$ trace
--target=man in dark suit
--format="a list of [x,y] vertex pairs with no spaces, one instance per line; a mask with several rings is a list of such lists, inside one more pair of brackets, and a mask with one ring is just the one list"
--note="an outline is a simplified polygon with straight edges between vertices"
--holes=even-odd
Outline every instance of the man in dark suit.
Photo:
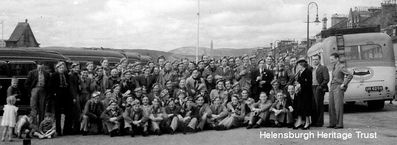
[[[47,97],[48,86],[50,86],[50,77],[49,73],[44,70],[45,65],[41,62],[37,62],[37,69],[33,70],[28,73],[28,75],[27,79],[25,83],[25,87],[31,92],[30,104],[31,110],[31,116],[33,116],[33,124],[38,125],[44,118],[45,109],[47,102],[46,103]],[[37,120],[37,114],[38,115],[38,119],[40,120]]]
[[313,66],[312,77],[312,87],[314,96],[314,100],[315,102],[313,108],[314,108],[312,114],[312,125],[318,127],[322,127],[324,123],[324,96],[325,92],[328,92],[328,87],[327,85],[329,81],[329,73],[327,67],[324,66],[320,64],[321,55],[315,55],[313,56],[312,57]]
[[259,96],[260,92],[265,92],[268,96],[269,94],[269,93],[272,88],[271,81],[273,80],[274,76],[273,72],[272,71],[265,68],[265,62],[264,60],[260,60],[258,63],[258,67],[251,71],[251,84],[252,86],[250,92],[251,90],[252,95],[254,100],[257,101],[259,100]]
[[343,128],[343,112],[344,96],[344,92],[345,92],[350,81],[352,80],[353,76],[347,69],[345,65],[346,64],[341,63],[339,59],[339,55],[336,53],[332,53],[330,57],[330,61],[333,66],[332,69],[332,77],[330,90],[329,95],[329,113],[330,117],[329,121],[330,123],[328,127],[328,128],[332,128],[339,129]]
[[[71,116],[73,104],[73,98],[70,92],[70,86],[69,75],[68,75],[66,70],[66,66],[64,62],[59,62],[56,66],[56,71],[52,74],[51,79],[52,95],[51,102],[51,107],[53,112],[55,113],[56,129],[57,134],[60,136],[63,134],[68,134],[72,133],[72,120]],[[61,114],[65,114],[65,121],[63,131],[62,133],[61,122]]]

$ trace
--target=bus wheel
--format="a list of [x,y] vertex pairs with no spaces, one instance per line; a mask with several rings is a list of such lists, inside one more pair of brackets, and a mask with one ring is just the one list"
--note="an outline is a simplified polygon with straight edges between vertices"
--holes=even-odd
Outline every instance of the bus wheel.
[[376,100],[372,101],[368,101],[368,107],[371,109],[376,110],[380,110],[384,108],[384,105],[385,101],[383,100]]

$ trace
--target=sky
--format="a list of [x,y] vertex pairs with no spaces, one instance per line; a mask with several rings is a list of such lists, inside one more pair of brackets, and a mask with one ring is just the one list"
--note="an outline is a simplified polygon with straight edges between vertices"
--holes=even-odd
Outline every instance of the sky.
[[[8,39],[18,22],[22,22],[27,19],[40,46],[93,47],[101,47],[121,49],[148,49],[166,51],[185,46],[197,46],[198,14],[198,0],[0,0],[0,21],[4,21],[4,39]],[[276,40],[286,39],[305,40],[306,32],[307,6],[310,0],[200,0],[199,40],[200,47],[209,47],[212,39],[215,48],[248,48],[268,46]],[[333,14],[348,14],[350,8],[375,6],[380,7],[381,0],[317,0],[318,6],[318,13],[320,20],[324,17],[330,18]],[[310,35],[312,36],[321,31],[322,25],[310,24]],[[314,21],[316,12],[315,6],[310,5],[310,21]]]

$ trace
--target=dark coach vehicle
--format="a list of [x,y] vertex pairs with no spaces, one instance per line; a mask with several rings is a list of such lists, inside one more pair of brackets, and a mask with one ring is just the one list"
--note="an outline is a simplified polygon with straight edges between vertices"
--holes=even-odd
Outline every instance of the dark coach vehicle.
[[96,65],[100,65],[101,60],[105,59],[104,58],[108,59],[109,63],[110,66],[114,66],[114,65],[119,63],[121,59],[125,58],[127,57],[120,52],[115,50],[111,50],[98,48],[79,48],[59,47],[44,47],[40,49],[55,51],[66,57],[71,61],[80,63],[80,66],[84,66],[88,62],[92,62]]
[[56,52],[43,49],[39,48],[0,48],[0,110],[2,110],[4,104],[6,104],[7,90],[11,83],[11,78],[14,77],[18,78],[18,87],[21,91],[21,95],[16,98],[21,99],[15,103],[18,106],[21,113],[25,113],[30,109],[29,105],[30,97],[30,93],[24,88],[24,83],[27,77],[29,71],[36,68],[36,62],[43,62],[46,67],[45,69],[50,72],[54,72],[54,65],[59,61],[67,61],[67,58],[60,54]]

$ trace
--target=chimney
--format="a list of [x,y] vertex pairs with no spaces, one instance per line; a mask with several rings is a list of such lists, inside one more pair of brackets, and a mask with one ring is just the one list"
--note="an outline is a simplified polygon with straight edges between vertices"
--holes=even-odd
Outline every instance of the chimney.
[[328,20],[325,16],[322,20],[323,24],[322,30],[326,30],[327,28],[327,20]]
[[25,19],[25,23],[28,23],[28,19]]

